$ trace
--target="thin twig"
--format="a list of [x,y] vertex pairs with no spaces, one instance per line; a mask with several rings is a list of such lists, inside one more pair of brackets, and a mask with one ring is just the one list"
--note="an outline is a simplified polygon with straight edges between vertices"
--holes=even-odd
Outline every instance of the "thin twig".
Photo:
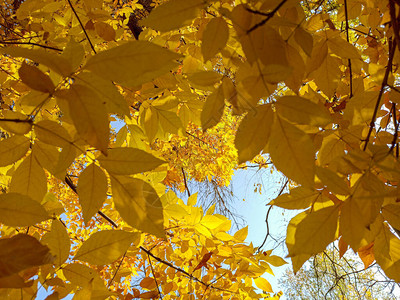
[[212,284],[208,284],[196,277],[191,274],[180,268],[175,266],[169,262],[165,261],[160,258],[156,256],[148,250],[146,249],[142,246],[138,247],[147,254],[149,255],[157,261],[172,268],[181,273],[188,278],[198,282],[204,285],[204,286],[208,286],[211,288],[222,291],[231,293],[233,294],[237,294],[237,292],[232,291],[213,286]]
[[393,114],[392,112],[394,125],[395,129],[395,132],[393,136],[393,141],[392,139],[391,147],[389,151],[389,155],[393,150],[394,148],[397,143],[398,134],[399,126],[400,122],[397,121],[396,110],[396,104],[394,103],[392,103],[392,108]]
[[119,270],[126,255],[127,251],[126,250],[119,264],[118,265],[114,274],[107,286],[109,288],[111,285]]
[[[346,31],[346,39],[349,44],[349,28],[348,13],[347,0],[344,0],[345,12]],[[349,57],[348,61],[348,65],[350,76],[350,89],[349,98],[352,98],[353,96],[353,82],[352,69],[351,60]]]
[[148,257],[148,259],[151,269],[152,274],[154,278],[155,283],[159,294],[159,298],[162,299],[163,299],[160,289],[160,288],[157,281],[154,270],[149,253],[147,253]]
[[[73,183],[71,179],[68,174],[65,177],[65,183],[72,189],[74,193],[78,195],[77,189],[75,185]],[[97,213],[113,226],[115,228],[119,227],[118,226],[115,222],[102,212],[99,210]]]
[[[267,232],[263,242],[262,243],[258,248],[257,251],[258,254],[260,252],[262,247],[263,247],[267,240],[270,235],[269,228],[268,217],[269,219],[269,214],[273,206],[272,205],[268,208],[265,221],[266,223],[267,228]],[[286,179],[285,183],[282,187],[277,196],[278,197],[282,194],[288,183],[289,179]],[[277,243],[277,240],[271,236],[271,238],[273,238]]]
[[9,45],[28,45],[37,46],[43,48],[57,51],[61,52],[63,50],[58,48],[45,45],[37,44],[39,43],[29,42],[16,42],[0,41],[0,44]]
[[84,27],[79,17],[72,4],[70,0],[67,0],[70,6],[78,21],[91,47],[91,48],[95,54],[97,53]]
[[253,31],[259,27],[262,26],[272,18],[276,13],[283,5],[288,0],[282,0],[271,12],[265,13],[247,8],[245,9],[248,11],[255,14],[266,16],[266,18],[260,22],[256,24],[249,29],[247,30],[247,34]]
[[189,198],[191,195],[191,194],[189,190],[187,182],[185,173],[183,167],[181,167],[181,169],[183,176],[185,188],[187,192]]
[[375,122],[377,115],[378,110],[380,106],[380,102],[384,92],[385,88],[387,85],[388,78],[392,68],[391,68],[394,55],[396,47],[396,40],[391,43],[389,40],[389,56],[384,77],[382,81],[381,87],[376,104],[374,110],[372,118],[370,124],[369,129],[365,142],[363,149],[365,151],[369,142],[372,131],[375,126]]

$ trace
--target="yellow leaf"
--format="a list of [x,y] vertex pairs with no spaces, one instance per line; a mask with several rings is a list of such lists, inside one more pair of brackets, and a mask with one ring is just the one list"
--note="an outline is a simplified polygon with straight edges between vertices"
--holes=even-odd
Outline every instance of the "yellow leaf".
[[70,64],[73,70],[75,70],[80,66],[85,55],[85,51],[84,48],[81,43],[77,42],[71,36],[71,38],[64,49],[61,56],[67,60]]
[[65,76],[69,76],[72,72],[72,68],[68,61],[63,57],[61,56],[42,49],[32,49],[16,47],[8,47],[0,50],[2,53],[10,55],[14,57],[21,57],[29,59],[37,63],[42,64],[48,67],[59,74]]
[[86,224],[90,221],[90,220],[96,213],[101,207],[106,199],[108,187],[107,182],[107,178],[103,170],[97,166],[93,163],[84,169],[85,170],[80,174],[77,187],[77,191],[79,196],[79,200],[82,210],[83,218]]
[[72,142],[72,140],[67,130],[58,123],[54,121],[48,120],[44,120],[34,124],[34,128],[36,136],[43,142],[52,145],[60,147],[64,147]]
[[4,118],[0,118],[0,127],[9,132],[21,135],[28,133],[32,128],[32,122],[27,115],[25,115],[19,112],[17,112],[6,110],[7,111],[2,111],[3,117]]
[[2,278],[19,272],[25,269],[50,263],[53,261],[53,257],[50,255],[48,247],[43,245],[34,237],[24,234],[19,234],[10,238],[4,238],[0,239],[0,278]]
[[301,27],[297,27],[295,30],[295,32],[294,37],[296,42],[302,49],[307,56],[311,57],[313,46],[313,39],[312,35],[305,30]]
[[363,212],[365,206],[367,209],[371,207],[371,203],[365,203],[365,199],[349,198],[344,202],[341,209],[340,222],[340,231],[342,235],[343,240],[356,252],[360,248],[366,246],[373,241],[378,233],[379,227],[382,222],[383,224],[383,219],[380,215],[376,218],[374,223],[370,223]]
[[380,267],[384,270],[386,275],[396,281],[400,281],[400,241],[391,231],[383,222],[380,226],[381,230],[374,243],[374,255],[376,260]]
[[350,193],[350,189],[343,178],[339,177],[336,173],[327,168],[316,167],[316,174],[323,184],[324,184],[329,188],[331,192],[341,195],[349,195]]
[[93,296],[101,297],[102,300],[113,294],[105,287],[104,282],[95,270],[88,267],[84,265],[76,263],[72,263],[74,264],[69,264],[62,269],[64,275],[67,280],[71,282],[74,286],[86,287],[91,284],[92,288],[92,292]]
[[273,293],[273,291],[271,285],[266,279],[262,277],[259,277],[254,279],[255,285],[260,289],[264,291],[269,293]]
[[207,228],[212,230],[215,229],[221,225],[225,222],[224,220],[214,215],[207,215],[203,217],[200,223],[201,224]]
[[247,238],[248,232],[248,226],[245,227],[239,230],[234,234],[234,238],[241,242],[245,242],[243,241]]
[[299,222],[296,228],[294,240],[294,243],[289,252],[290,257],[301,254],[309,254],[314,255],[324,250],[329,244],[335,240],[338,226],[339,206],[331,206],[315,211],[310,212],[306,217]]
[[110,80],[106,80],[96,75],[92,72],[82,72],[75,78],[77,83],[88,86],[97,93],[99,97],[105,104],[107,112],[125,115],[130,115],[129,107],[126,100],[120,93],[114,84]]
[[235,144],[238,154],[239,164],[251,160],[260,153],[267,143],[271,132],[273,121],[273,113],[270,104],[259,106],[249,111],[240,124],[235,139]]
[[138,233],[127,232],[122,230],[102,230],[94,233],[81,245],[74,258],[83,261],[96,265],[106,265],[111,263],[122,257],[132,243],[140,238],[140,234]]
[[98,159],[102,167],[106,169],[110,173],[120,175],[124,175],[135,174],[144,172],[152,170],[165,163],[166,162],[162,160],[145,151],[139,149],[127,147],[116,148],[110,149],[107,156],[101,155]]
[[[335,54],[342,58],[353,59],[361,59],[361,57],[356,47],[355,47],[344,39],[334,33],[334,34],[327,39],[327,44],[330,50]],[[332,33],[331,31],[327,33]]]
[[[286,245],[288,249],[289,253],[290,253],[295,243],[295,236],[297,227],[300,222],[308,215],[308,211],[305,211],[298,214],[290,220],[290,221],[287,228],[286,241]],[[312,255],[310,254],[298,254],[300,255],[291,256],[291,259],[294,273],[296,273],[302,266]]]
[[284,259],[280,257],[275,255],[271,255],[264,258],[262,259],[264,260],[270,264],[276,267],[279,267],[287,263]]
[[286,119],[297,124],[302,124],[315,126],[320,127],[324,127],[331,123],[332,123],[332,119],[327,109],[310,101],[310,100],[301,97],[295,96],[285,96],[277,99],[275,106],[278,113],[280,115]]
[[140,285],[141,287],[149,290],[156,288],[156,286],[155,279],[150,277],[146,277],[141,280]]
[[60,266],[68,259],[70,250],[70,240],[65,226],[60,223],[62,222],[55,218],[53,219],[50,232],[43,236],[41,242],[49,247],[51,252],[55,257],[55,265]]
[[224,48],[228,40],[229,36],[229,29],[227,24],[225,20],[221,17],[217,17],[211,19],[204,30],[202,37],[201,51],[202,51],[204,61],[207,61],[212,58],[220,51]]
[[400,230],[400,205],[396,203],[397,204],[390,204],[383,206],[382,210],[382,214],[386,221],[387,220],[390,224],[391,226],[399,230]]
[[58,94],[57,96],[66,99],[68,102],[69,112],[72,120],[78,132],[88,144],[95,147],[105,153],[107,153],[109,138],[109,122],[107,113],[105,107],[104,102],[102,102],[97,93],[89,87],[77,84],[73,84],[68,90]]
[[275,166],[287,176],[291,179],[299,183],[308,187],[314,187],[315,162],[315,152],[313,143],[308,135],[293,125],[282,119],[276,115],[268,147],[272,159]]
[[297,187],[291,190],[290,189],[290,194],[285,194],[281,195],[275,199],[270,202],[269,205],[275,205],[287,209],[305,209],[309,207],[318,200],[322,201],[323,198],[325,198],[320,192],[316,190],[312,190],[304,187]]
[[47,178],[45,173],[43,169],[39,164],[36,159],[34,155],[31,154],[27,157],[26,157],[18,167],[12,177],[10,185],[10,192],[14,192],[23,194],[29,196],[34,200],[40,203],[47,192]]
[[169,216],[174,218],[177,219],[181,219],[188,215],[188,213],[181,205],[177,204],[170,204],[164,207],[164,213],[168,214]]
[[159,197],[153,187],[145,181],[136,178],[117,176],[119,177],[113,176],[111,178],[113,194],[113,198],[115,206],[122,218],[131,226],[144,232],[152,234],[158,237],[164,237],[165,235],[164,229],[163,208]]
[[49,76],[45,74],[36,67],[29,65],[24,62],[20,68],[18,72],[20,78],[22,82],[32,89],[46,93],[50,93],[50,94],[54,91],[55,87],[54,83],[52,81]]
[[0,167],[7,166],[17,161],[23,157],[29,149],[30,145],[30,141],[27,137],[21,136],[16,135],[9,138],[0,141]]
[[154,79],[157,77],[166,73],[177,66],[175,60],[181,57],[180,55],[161,47],[146,41],[134,41],[121,45],[99,53],[89,59],[84,68],[90,70],[99,76],[122,84],[126,84],[132,86],[136,86]]
[[115,40],[116,33],[112,26],[106,23],[102,22],[96,22],[94,25],[95,29],[97,33],[103,40],[107,41],[111,41]]
[[222,75],[212,71],[203,71],[199,72],[196,72],[188,75],[188,81],[192,83],[201,87],[212,87],[222,79]]
[[193,0],[189,1],[185,0],[172,0],[162,4],[154,9],[149,16],[140,22],[141,25],[152,28],[156,30],[163,31],[168,31],[182,27],[190,24],[197,15],[200,10],[205,4],[205,0]]
[[204,132],[205,131],[210,128],[215,126],[221,119],[224,111],[225,105],[224,96],[222,88],[218,88],[218,89],[208,96],[202,110],[201,115],[201,126]]
[[28,197],[28,196],[16,193],[8,193],[4,194],[0,194],[0,222],[6,225],[15,227],[20,226],[31,226],[46,220],[50,218],[44,208],[37,202]]
[[330,98],[332,97],[334,93],[338,86],[342,73],[339,67],[340,63],[339,59],[330,55],[328,55],[323,61],[320,65],[319,68],[310,75],[312,77],[319,88],[324,94]]

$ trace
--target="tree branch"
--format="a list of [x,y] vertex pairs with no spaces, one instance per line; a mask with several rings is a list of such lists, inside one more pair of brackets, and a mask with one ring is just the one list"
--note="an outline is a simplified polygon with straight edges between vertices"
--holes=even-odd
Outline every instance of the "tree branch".
[[396,39],[392,44],[389,40],[389,57],[381,87],[376,104],[374,110],[371,122],[370,123],[369,129],[365,142],[363,149],[365,151],[369,142],[372,131],[375,126],[375,122],[377,115],[378,110],[380,106],[380,102],[384,92],[384,90],[387,85],[388,78],[392,68],[391,68],[394,55],[396,47]]
[[196,277],[191,274],[180,268],[175,266],[172,264],[168,262],[163,260],[160,258],[156,256],[148,250],[146,249],[142,246],[138,247],[147,254],[153,258],[157,261],[170,267],[181,273],[188,278],[196,281],[202,284],[207,287],[222,291],[227,292],[234,294],[236,294],[236,292],[228,290],[213,286],[212,284],[208,284],[204,282],[200,279]]
[[246,8],[246,10],[254,14],[256,14],[266,16],[266,18],[260,22],[256,24],[249,29],[247,30],[247,34],[248,34],[256,29],[261,26],[262,26],[272,18],[276,13],[283,5],[288,0],[282,0],[271,12],[265,13],[259,11],[253,10],[249,8]]
[[[349,98],[352,98],[353,96],[353,81],[351,60],[349,57],[348,61],[348,65],[350,76],[349,81],[350,79],[350,84],[349,88],[350,88]],[[347,0],[344,0],[345,12],[346,31],[346,39],[349,44],[349,28],[348,13]]]
[[79,17],[70,0],[67,0],[71,8],[79,23],[91,47],[91,48],[95,54],[97,53],[84,27]]
[[[71,179],[68,174],[65,177],[65,183],[72,189],[74,193],[78,195],[76,186],[73,183]],[[118,226],[115,222],[102,212],[99,210],[97,213],[102,217],[115,228],[118,228]]]
[[0,44],[9,45],[29,45],[36,46],[47,49],[54,50],[60,52],[63,50],[61,49],[49,46],[43,45],[37,43],[31,42],[16,42],[0,41]]

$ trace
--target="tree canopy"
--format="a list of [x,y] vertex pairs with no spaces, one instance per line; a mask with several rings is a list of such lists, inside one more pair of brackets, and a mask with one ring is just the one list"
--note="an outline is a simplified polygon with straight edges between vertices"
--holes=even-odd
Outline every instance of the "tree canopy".
[[[254,299],[280,296],[262,275],[285,263],[283,259],[244,243],[248,231],[241,229],[232,235],[230,219],[218,213],[225,211],[224,190],[229,184],[235,168],[246,168],[251,164],[281,172],[288,178],[289,193],[281,195],[269,203],[286,209],[302,210],[288,224],[286,243],[295,273],[311,257],[338,239],[342,255],[350,247],[367,265],[375,261],[390,278],[400,282],[400,211],[398,183],[400,172],[398,134],[399,126],[400,2],[396,0],[301,1],[297,0],[136,0],[2,0],[0,8],[1,59],[0,166],[0,294],[5,298],[35,298],[40,288],[53,289],[49,299],[60,299],[72,293],[76,299],[134,298],[191,299]],[[196,203],[201,201],[189,188],[190,181],[211,183],[218,200],[206,212]],[[188,193],[188,201],[177,198],[176,191]]]

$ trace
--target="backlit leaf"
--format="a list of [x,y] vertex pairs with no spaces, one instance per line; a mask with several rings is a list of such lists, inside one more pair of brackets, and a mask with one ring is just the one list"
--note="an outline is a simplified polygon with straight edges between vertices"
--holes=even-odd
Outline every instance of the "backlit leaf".
[[59,266],[61,265],[68,259],[70,250],[70,241],[69,236],[65,227],[61,222],[61,221],[57,219],[53,219],[50,232],[45,235],[42,239],[41,242],[49,247],[51,252],[55,258],[55,264]]
[[309,136],[298,128],[276,115],[274,122],[268,147],[272,159],[276,167],[280,170],[287,176],[295,181],[308,187],[314,187],[315,161],[315,152],[313,144]]
[[0,279],[19,272],[25,269],[46,264],[51,263],[54,259],[49,252],[49,248],[43,245],[35,238],[26,234],[19,234],[9,238],[4,238],[0,239]]
[[123,84],[128,84],[131,86],[136,86],[154,79],[157,77],[166,73],[177,66],[175,60],[181,57],[180,55],[161,47],[146,41],[133,41],[99,53],[89,59],[84,68],[93,72],[98,76]]
[[310,207],[312,204],[321,199],[322,201],[323,197],[320,192],[316,190],[309,189],[304,187],[296,187],[290,191],[290,194],[285,194],[281,195],[275,199],[270,202],[269,205],[275,205],[287,209],[304,209]]
[[229,29],[227,24],[225,20],[221,17],[212,18],[204,30],[202,38],[201,50],[203,55],[204,61],[206,61],[214,57],[218,52],[224,48],[228,40],[229,34]]
[[34,124],[34,128],[36,136],[43,142],[54,146],[63,147],[72,142],[72,140],[67,130],[58,123],[54,121],[48,120],[44,120]]
[[290,250],[290,255],[307,254],[316,254],[327,248],[325,247],[335,240],[338,226],[338,221],[339,211],[338,206],[331,206],[315,211],[309,213],[303,220],[298,223],[295,234],[295,243]]
[[37,202],[28,197],[28,196],[16,193],[8,193],[4,194],[0,194],[0,222],[8,226],[31,226],[46,220],[50,218],[44,208]]
[[42,64],[48,67],[59,74],[65,76],[69,76],[72,72],[71,66],[65,58],[61,56],[42,49],[32,49],[17,47],[8,47],[6,48],[2,48],[1,51],[2,53],[10,55],[14,57],[21,57],[29,59],[37,63]]
[[109,172],[115,174],[122,175],[126,175],[139,173],[149,171],[154,169],[165,162],[162,160],[145,151],[139,149],[127,147],[116,148],[110,149],[107,156],[101,155],[99,159],[101,166],[105,168]]
[[218,89],[208,96],[202,110],[201,115],[201,123],[203,131],[205,131],[210,128],[215,126],[220,120],[223,114],[224,109],[225,105],[224,96],[222,88],[218,88]]
[[204,6],[205,2],[204,0],[193,0],[189,1],[185,0],[171,0],[155,8],[147,18],[140,22],[144,26],[153,28],[153,29],[161,31],[167,31],[179,28],[190,24],[197,15],[200,9]]
[[9,138],[0,141],[0,166],[6,166],[11,164],[22,158],[26,153],[29,149],[30,145],[30,140],[23,136],[16,135]]
[[257,287],[262,290],[269,293],[273,293],[273,291],[271,285],[266,279],[262,277],[257,277],[259,278],[255,278],[254,281]]
[[275,106],[277,111],[280,115],[288,120],[297,124],[314,125],[312,126],[324,127],[332,122],[329,112],[323,107],[316,104],[307,99],[301,97],[295,96],[285,96],[280,98],[276,101]]
[[36,159],[34,155],[31,154],[27,157],[26,157],[18,167],[12,177],[10,185],[10,192],[14,192],[23,194],[28,196],[34,200],[40,203],[47,191],[47,178],[45,173],[43,169],[39,164]]
[[273,112],[270,105],[257,106],[254,110],[249,111],[240,124],[235,139],[235,145],[238,152],[239,164],[250,160],[260,153],[267,143],[271,132],[273,121]]
[[70,89],[62,93],[58,94],[58,96],[67,100],[68,102],[69,112],[76,128],[78,132],[86,141],[90,145],[95,147],[105,153],[107,153],[109,138],[109,122],[107,112],[104,104],[101,100],[96,92],[89,87],[77,84],[73,84]]
[[80,260],[88,262],[95,265],[104,265],[109,264],[120,258],[127,250],[130,246],[140,235],[137,233],[128,232],[120,230],[104,230],[93,233],[82,245],[79,249],[74,258]]
[[24,84],[35,90],[40,91],[46,93],[52,93],[55,88],[54,84],[50,78],[36,67],[23,63],[21,67],[18,72],[20,78]]
[[153,187],[145,181],[136,178],[117,176],[119,177],[113,176],[111,178],[112,184],[113,198],[115,206],[122,218],[131,226],[142,231],[161,237],[165,236],[163,224],[163,208],[159,197]]
[[79,177],[77,189],[79,197],[79,201],[82,208],[82,212],[85,223],[87,224],[90,220],[101,207],[106,199],[107,195],[108,186],[107,185],[107,178],[103,170],[97,166],[93,163],[84,169],[86,170],[81,173]]

